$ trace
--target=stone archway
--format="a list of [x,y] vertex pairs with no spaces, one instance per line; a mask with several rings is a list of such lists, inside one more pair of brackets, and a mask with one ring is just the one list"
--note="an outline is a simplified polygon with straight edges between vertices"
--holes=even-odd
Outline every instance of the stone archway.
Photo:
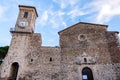
[[11,66],[10,79],[11,80],[16,80],[17,78],[18,71],[19,67],[19,64],[16,62],[14,62]]
[[95,80],[93,78],[93,74],[91,69],[87,67],[85,67],[84,69],[83,67],[82,74],[82,80]]

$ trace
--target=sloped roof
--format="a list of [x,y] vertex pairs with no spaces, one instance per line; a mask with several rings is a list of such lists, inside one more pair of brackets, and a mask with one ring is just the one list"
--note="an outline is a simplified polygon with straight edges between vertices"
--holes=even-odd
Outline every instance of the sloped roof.
[[107,25],[100,24],[90,23],[84,22],[80,22],[78,23],[73,25],[65,29],[58,32],[59,35],[60,33],[65,31],[75,26],[75,25],[82,24],[86,24],[93,25],[102,26],[107,28],[109,26]]
[[110,33],[115,33],[119,34],[119,32],[117,31],[106,31]]
[[33,6],[29,6],[23,5],[19,5],[19,7],[21,7],[32,8],[34,9],[37,16],[38,18],[38,14],[36,8]]

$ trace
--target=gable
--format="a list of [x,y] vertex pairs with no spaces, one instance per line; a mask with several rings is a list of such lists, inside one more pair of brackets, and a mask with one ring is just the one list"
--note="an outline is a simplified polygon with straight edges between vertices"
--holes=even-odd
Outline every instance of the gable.
[[[107,27],[109,27],[107,25],[95,24],[82,22],[80,22],[78,23],[63,30],[59,32],[58,31],[59,35],[66,34],[73,34],[78,32],[88,33],[86,32],[99,31],[107,31]],[[84,31],[85,32],[83,32],[83,31]]]

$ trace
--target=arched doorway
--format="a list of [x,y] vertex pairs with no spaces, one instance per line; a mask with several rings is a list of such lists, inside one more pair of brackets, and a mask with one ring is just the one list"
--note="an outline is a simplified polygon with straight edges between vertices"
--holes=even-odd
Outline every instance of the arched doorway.
[[82,80],[95,80],[93,78],[93,74],[91,69],[87,67],[85,67],[84,69],[83,67],[82,74]]
[[17,78],[18,71],[19,67],[19,64],[16,62],[14,62],[11,66],[10,79],[11,80],[16,80]]

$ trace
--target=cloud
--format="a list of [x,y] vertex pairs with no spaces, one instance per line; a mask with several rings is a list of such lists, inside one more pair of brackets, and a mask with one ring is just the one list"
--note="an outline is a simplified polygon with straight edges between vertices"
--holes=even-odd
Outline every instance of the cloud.
[[10,44],[10,38],[8,38],[2,37],[1,41],[0,42],[0,46],[5,46]]
[[66,26],[66,21],[65,23],[64,18],[65,12],[61,10],[59,10],[55,11],[52,7],[48,8],[47,10],[43,11],[43,12],[39,19],[41,19],[39,21],[40,25],[44,27],[45,26],[51,25],[52,28],[57,29],[61,26],[65,26],[64,27]]
[[40,25],[44,26],[48,20],[48,11],[47,11],[43,12],[43,13],[40,20]]
[[55,19],[51,19],[50,22],[51,23],[53,28],[58,28],[59,26],[59,25],[56,21]]
[[52,0],[55,2],[59,4],[62,9],[63,9],[69,6],[70,7],[71,6],[72,7],[80,1],[78,0],[68,0],[70,1],[66,0]]
[[65,27],[67,27],[67,25],[63,20],[62,25]]
[[53,28],[57,29],[62,26],[66,27],[65,26],[67,25],[64,19],[65,13],[64,11],[59,10],[57,11],[51,11],[52,16],[51,14],[50,19],[50,21],[49,21],[52,25]]
[[120,32],[118,35],[118,40],[120,46]]
[[39,21],[39,22],[41,26],[45,26],[49,24],[49,26],[50,24],[52,28],[57,29],[61,27],[61,26],[65,28],[67,26],[68,20],[69,22],[71,18],[72,20],[71,21],[75,20],[75,17],[76,19],[79,15],[80,16],[87,14],[85,12],[80,10],[79,5],[75,5],[77,4],[81,1],[79,0],[73,0],[75,1],[71,0],[67,1],[69,0],[54,0],[52,1],[56,3],[60,5],[57,5],[61,7],[57,9],[56,10],[54,5],[47,7],[49,8],[44,11],[43,12],[41,17]]
[[68,12],[68,14],[66,15],[70,16],[71,19],[73,19],[79,16],[84,16],[82,15],[88,14],[84,11],[80,10],[81,9],[77,6],[73,8]]
[[89,13],[95,13],[97,14],[93,14],[95,18],[94,18],[97,23],[104,23],[109,21],[114,17],[120,15],[120,7],[119,3],[120,5],[120,0],[114,0],[116,1],[110,0],[93,0],[93,2],[92,2],[89,4],[88,4],[87,8],[90,8]]
[[5,11],[5,7],[4,6],[0,6],[0,18],[2,18]]

